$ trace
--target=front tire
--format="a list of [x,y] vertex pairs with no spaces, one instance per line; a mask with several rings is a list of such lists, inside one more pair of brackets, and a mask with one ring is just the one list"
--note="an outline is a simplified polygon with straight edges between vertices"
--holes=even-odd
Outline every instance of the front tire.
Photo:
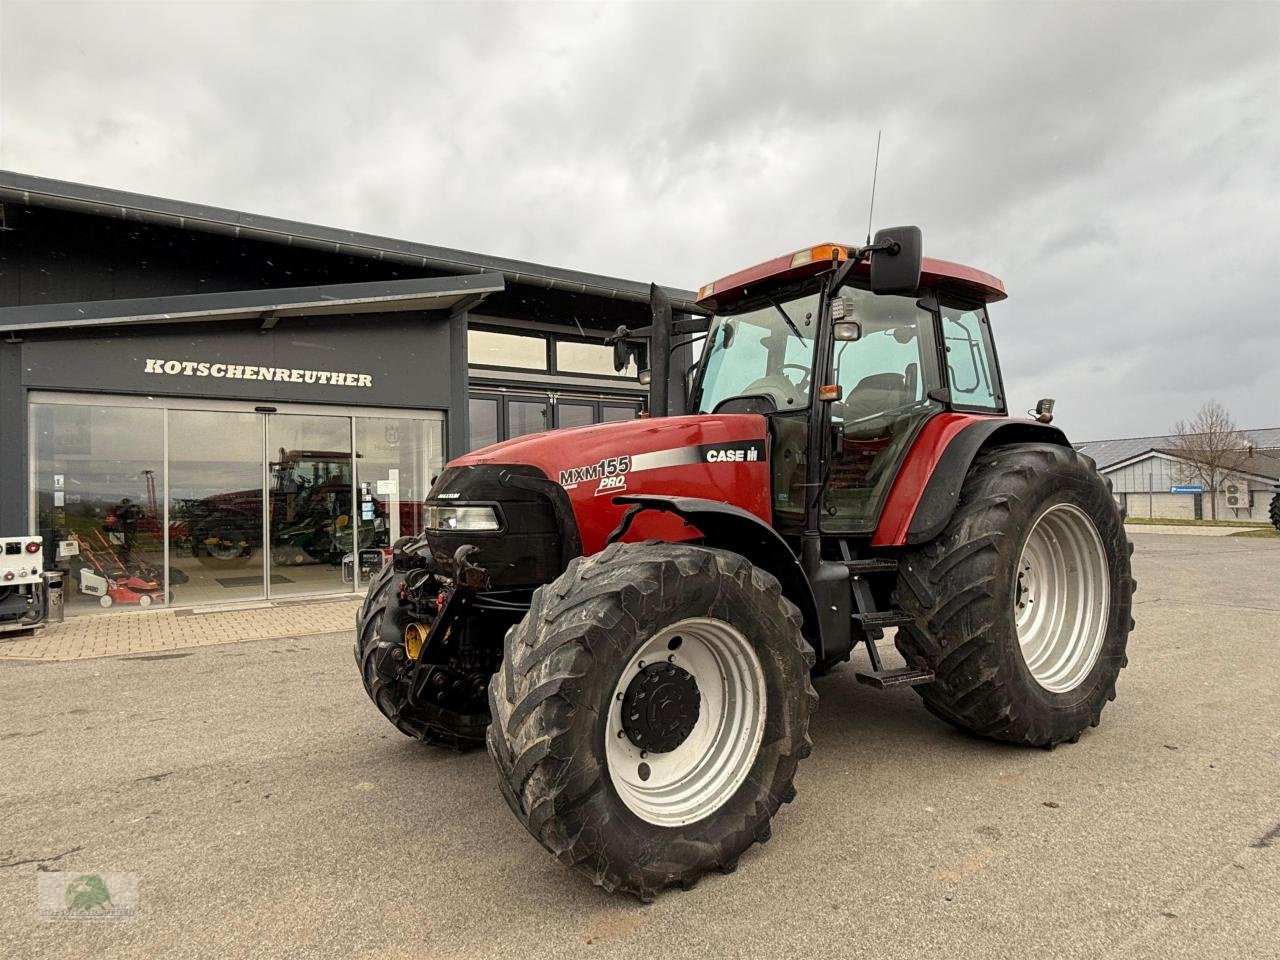
[[956,510],[941,536],[901,557],[894,603],[915,618],[913,624],[899,628],[896,643],[907,663],[934,670],[936,681],[916,688],[929,711],[960,728],[995,739],[1043,747],[1077,739],[1085,728],[1098,725],[1105,703],[1114,699],[1117,676],[1125,665],[1134,583],[1130,568],[1131,547],[1109,486],[1090,461],[1069,447],[1045,444],[1014,444],[984,451],[976,458],[963,485]]
[[813,656],[800,631],[801,614],[782,594],[777,580],[738,555],[689,544],[613,545],[592,557],[575,559],[560,578],[536,591],[528,616],[506,636],[504,664],[491,681],[489,746],[507,803],[530,834],[560,860],[607,889],[628,892],[646,901],[672,884],[688,887],[709,870],[731,871],[746,848],[769,839],[773,814],[795,795],[793,779],[798,762],[812,751],[807,728],[816,697],[808,678]]
[[412,705],[408,703],[408,662],[403,646],[404,629],[411,620],[403,611],[398,594],[404,578],[388,563],[372,582],[365,600],[357,614],[355,656],[365,690],[379,711],[403,734],[431,745],[462,751],[474,749],[483,745],[490,714],[486,711],[474,714],[459,713],[429,704]]

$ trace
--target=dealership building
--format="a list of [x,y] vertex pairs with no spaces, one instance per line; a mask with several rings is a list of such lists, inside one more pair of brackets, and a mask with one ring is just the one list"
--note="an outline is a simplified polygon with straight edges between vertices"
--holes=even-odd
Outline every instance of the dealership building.
[[[646,392],[634,367],[616,373],[605,336],[618,327],[649,324],[649,284],[15,173],[0,174],[0,536],[41,534],[67,576],[68,613],[273,600],[359,591],[385,545],[421,528],[421,501],[446,460],[471,448],[539,430],[635,418],[645,410]],[[693,293],[666,288],[678,314],[693,310]],[[683,347],[672,362],[672,380],[682,383],[690,352]],[[684,393],[674,389],[674,413]]]

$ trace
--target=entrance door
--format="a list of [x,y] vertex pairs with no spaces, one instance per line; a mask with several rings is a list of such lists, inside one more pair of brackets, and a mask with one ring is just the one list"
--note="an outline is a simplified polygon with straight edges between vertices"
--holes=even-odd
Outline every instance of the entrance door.
[[342,560],[353,548],[354,527],[351,422],[349,417],[300,414],[268,414],[267,419],[268,482],[269,586],[271,596],[332,592],[351,588],[343,582]]
[[169,587],[176,601],[188,605],[263,598],[263,439],[262,416],[258,413],[175,409],[168,411]]

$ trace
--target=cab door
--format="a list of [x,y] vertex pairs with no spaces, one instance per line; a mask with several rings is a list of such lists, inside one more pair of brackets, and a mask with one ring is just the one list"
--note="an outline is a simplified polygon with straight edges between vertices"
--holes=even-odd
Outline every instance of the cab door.
[[862,328],[859,340],[835,342],[833,358],[834,381],[841,386],[842,398],[830,404],[832,449],[822,503],[821,529],[824,533],[856,535],[874,531],[883,502],[916,434],[925,421],[943,409],[943,404],[929,395],[940,384],[934,313],[915,297],[878,295],[850,286],[841,291],[845,304],[845,321],[857,321]]

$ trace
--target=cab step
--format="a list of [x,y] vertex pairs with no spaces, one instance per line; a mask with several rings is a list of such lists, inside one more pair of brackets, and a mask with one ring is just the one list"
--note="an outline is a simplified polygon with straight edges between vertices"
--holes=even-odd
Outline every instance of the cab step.
[[914,622],[914,617],[904,611],[903,610],[873,611],[865,613],[856,613],[852,615],[853,621],[865,630],[902,626]]
[[923,685],[934,682],[935,676],[934,671],[905,667],[900,669],[860,671],[855,674],[856,680],[860,683],[882,690],[894,687]]
[[852,575],[857,575],[887,572],[895,572],[898,568],[898,560],[890,558],[871,558],[853,559],[847,558],[842,561]]

